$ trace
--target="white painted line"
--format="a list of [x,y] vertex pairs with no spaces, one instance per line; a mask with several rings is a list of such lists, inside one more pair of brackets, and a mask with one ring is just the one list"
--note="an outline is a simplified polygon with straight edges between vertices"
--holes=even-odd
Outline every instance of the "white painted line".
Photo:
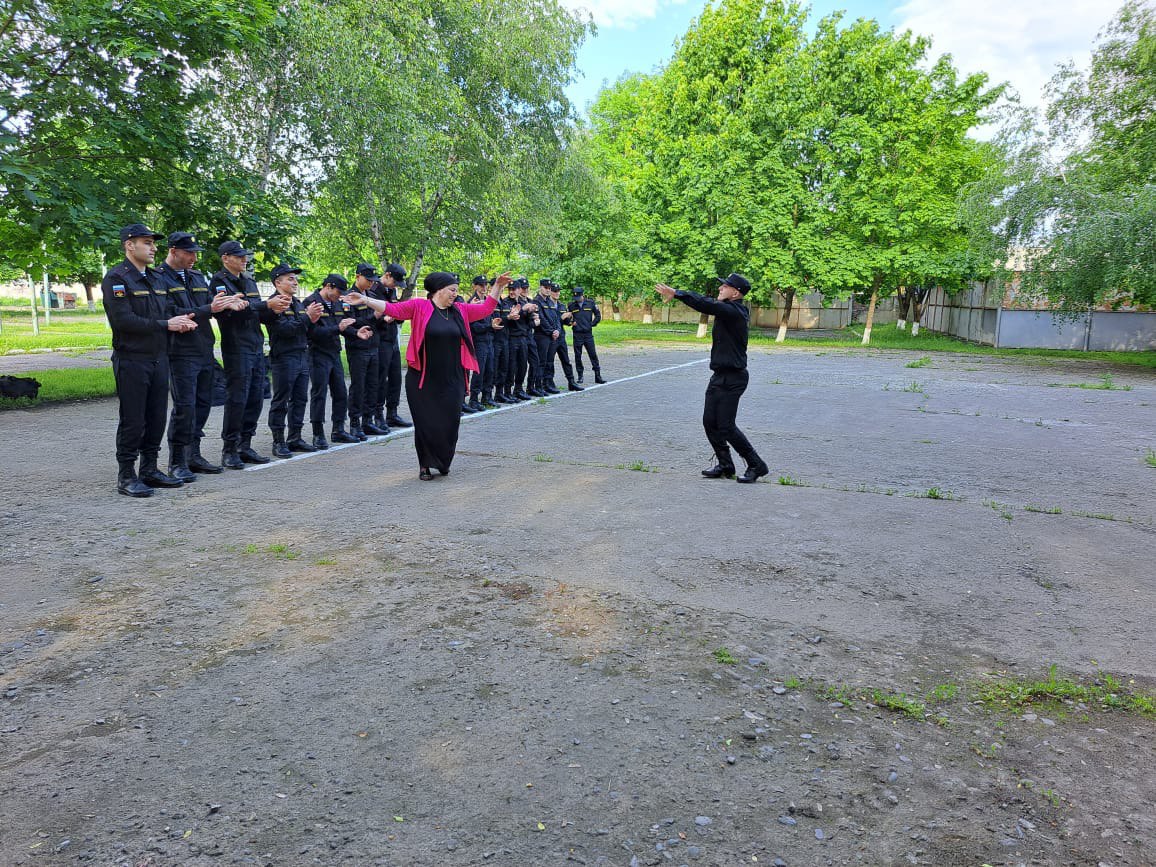
[[[564,390],[557,394],[509,405],[500,406],[496,408],[462,416],[462,422],[533,405],[542,400],[547,401],[576,396],[606,387],[636,380],[700,364],[709,360],[707,357],[696,360],[598,384],[583,387],[583,392],[573,392]],[[295,454],[292,458],[278,459],[274,458],[269,464],[247,465],[244,471],[260,471],[302,460],[321,456],[345,449],[388,441],[409,435],[414,430],[410,427],[393,431],[387,435],[374,436],[363,442],[331,445],[329,449],[322,451]]]

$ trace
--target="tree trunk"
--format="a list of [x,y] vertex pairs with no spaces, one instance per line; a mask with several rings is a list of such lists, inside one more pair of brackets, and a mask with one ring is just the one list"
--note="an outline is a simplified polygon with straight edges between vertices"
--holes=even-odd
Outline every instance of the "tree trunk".
[[648,325],[653,324],[653,302],[649,299],[643,302],[643,316],[642,323]]
[[[899,286],[896,293],[898,318],[896,324],[898,330],[905,330],[906,326],[906,320],[911,302],[911,298],[909,291],[906,287]],[[917,331],[912,332],[917,334]]]
[[29,270],[26,274],[30,294],[33,334],[40,335],[40,329],[37,306],[37,290],[31,273]]
[[408,277],[403,288],[401,300],[407,300],[413,296],[416,284],[417,276],[424,263],[424,254],[425,244],[423,243],[420,248],[415,259],[413,270]]
[[709,314],[701,313],[699,319],[698,327],[696,333],[696,337],[700,339],[705,338],[708,332],[708,325],[710,318]]
[[84,287],[88,308],[90,312],[95,312],[94,294],[93,291],[94,285],[86,282],[83,285]]
[[618,295],[611,298],[612,318],[614,322],[622,322],[622,317]]
[[926,299],[927,295],[922,293],[921,290],[917,290],[911,297],[910,304],[910,315],[912,323],[912,335],[915,336],[919,335],[920,322],[924,308],[923,303]]
[[862,345],[869,345],[878,295],[878,291],[882,281],[881,275],[877,275],[874,280],[872,290],[862,341]]
[[780,343],[784,342],[787,332],[789,320],[793,307],[793,303],[797,290],[791,289],[782,292],[785,300],[784,312],[780,321],[779,330],[776,339],[776,343]]

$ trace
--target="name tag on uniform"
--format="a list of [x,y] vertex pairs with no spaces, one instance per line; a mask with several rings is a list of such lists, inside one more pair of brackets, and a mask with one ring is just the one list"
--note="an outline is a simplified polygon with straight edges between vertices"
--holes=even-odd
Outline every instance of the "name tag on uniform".
[[112,290],[114,297],[119,298],[124,298],[126,294],[126,286],[119,284],[113,286]]

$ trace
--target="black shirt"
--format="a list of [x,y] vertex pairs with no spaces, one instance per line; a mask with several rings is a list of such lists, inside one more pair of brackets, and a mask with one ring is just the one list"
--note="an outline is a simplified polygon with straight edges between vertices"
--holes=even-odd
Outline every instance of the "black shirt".
[[572,301],[567,308],[572,315],[573,329],[575,334],[592,332],[593,327],[597,326],[601,320],[601,313],[595,301],[583,298],[581,301],[577,300]]
[[[475,346],[479,341],[486,342],[492,342],[495,331],[492,326],[492,321],[498,312],[495,309],[495,314],[473,322],[468,323]],[[469,300],[470,303],[479,303],[484,301],[487,296],[486,293],[482,293],[474,292]]]
[[304,310],[304,305],[295,297],[290,297],[290,307],[278,314],[268,307],[261,313],[260,318],[268,333],[270,345],[270,357],[275,358],[296,353],[304,356],[308,346],[308,334],[313,324]]
[[745,370],[747,366],[747,348],[749,328],[749,309],[738,300],[722,301],[682,290],[677,290],[674,297],[695,310],[715,316],[712,328],[712,341],[710,368],[715,371],[732,370]]
[[209,290],[208,282],[204,274],[194,269],[187,269],[182,273],[165,262],[156,270],[176,308],[177,314],[192,314],[198,326],[194,331],[170,334],[170,356],[213,358],[215,336],[211,321],[212,316],[211,307],[212,294]]
[[[383,316],[374,320],[372,326],[379,336],[380,342],[385,343],[397,343],[399,323],[395,321],[387,321]],[[396,287],[387,287],[379,281],[375,281],[365,294],[369,297],[386,302],[396,302],[398,299]]]
[[304,300],[304,307],[316,302],[322,305],[323,311],[321,316],[308,332],[308,346],[311,351],[339,357],[341,352],[341,339],[339,325],[342,319],[348,318],[344,302],[340,297],[332,302],[326,301],[318,290]]
[[124,354],[156,358],[168,353],[169,341],[168,320],[178,313],[158,273],[148,266],[143,273],[126,259],[108,271],[102,282],[102,293],[104,309],[112,330],[114,351]]

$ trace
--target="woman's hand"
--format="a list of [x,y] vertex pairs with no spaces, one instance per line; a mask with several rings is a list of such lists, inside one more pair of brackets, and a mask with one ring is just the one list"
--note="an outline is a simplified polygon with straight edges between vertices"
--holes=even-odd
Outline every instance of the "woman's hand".
[[361,305],[365,300],[365,296],[357,291],[350,291],[343,296],[346,303],[352,305]]
[[511,276],[509,272],[505,272],[497,277],[489,292],[490,297],[498,300],[502,291],[507,287],[512,280]]

